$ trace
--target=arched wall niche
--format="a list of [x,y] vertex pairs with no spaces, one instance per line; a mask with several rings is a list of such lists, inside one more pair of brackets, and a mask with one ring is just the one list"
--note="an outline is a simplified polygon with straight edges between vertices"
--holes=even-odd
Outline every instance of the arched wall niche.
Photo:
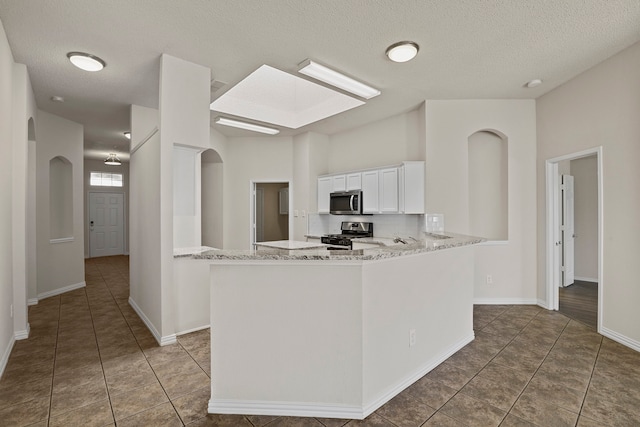
[[201,217],[202,225],[201,229],[202,237],[201,241],[203,246],[208,246],[216,248],[223,248],[223,181],[224,177],[223,170],[223,161],[219,153],[212,149],[207,149],[201,153],[201,207],[202,215]]
[[482,129],[468,136],[468,147],[469,229],[471,234],[483,237],[491,241],[508,241],[508,137],[503,133],[494,129]]
[[49,212],[50,240],[73,238],[73,188],[72,184],[73,170],[72,164],[69,160],[62,156],[56,156],[49,161]]

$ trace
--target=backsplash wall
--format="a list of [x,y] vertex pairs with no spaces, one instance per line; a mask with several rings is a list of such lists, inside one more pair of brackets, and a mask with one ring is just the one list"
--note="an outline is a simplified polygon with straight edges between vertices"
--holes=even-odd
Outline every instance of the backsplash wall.
[[374,226],[374,236],[379,237],[419,237],[425,229],[425,215],[411,215],[405,214],[391,215],[335,215],[311,213],[308,214],[307,235],[312,236],[320,236],[326,234],[338,234],[341,232],[340,228],[342,221],[352,221],[373,222]]

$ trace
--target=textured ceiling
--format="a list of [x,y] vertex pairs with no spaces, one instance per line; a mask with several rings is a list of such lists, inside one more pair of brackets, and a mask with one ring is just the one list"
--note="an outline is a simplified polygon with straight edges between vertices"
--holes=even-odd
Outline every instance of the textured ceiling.
[[[363,106],[298,129],[282,131],[281,136],[310,131],[332,134],[412,109],[427,99],[536,98],[640,39],[640,0],[333,0],[133,0],[90,1],[86,0],[0,0],[0,15],[16,62],[27,65],[39,108],[85,125],[85,155],[101,157],[115,147],[120,154],[128,151],[128,142],[121,134],[128,129],[128,104],[157,107],[159,58],[162,52],[212,68],[212,78],[229,84],[212,95],[213,99],[263,64],[294,73],[299,63],[307,58],[331,65],[380,89],[383,93]],[[65,56],[68,51],[84,51],[100,56],[107,62],[107,68],[99,73],[85,73],[71,66]],[[421,46],[419,56],[405,64],[390,63],[383,54],[387,46],[401,40],[413,40]],[[524,82],[534,78],[544,79],[544,84],[534,89],[524,89]],[[252,133],[217,126],[226,135],[248,135]],[[52,103],[50,96],[64,96],[66,103]]]

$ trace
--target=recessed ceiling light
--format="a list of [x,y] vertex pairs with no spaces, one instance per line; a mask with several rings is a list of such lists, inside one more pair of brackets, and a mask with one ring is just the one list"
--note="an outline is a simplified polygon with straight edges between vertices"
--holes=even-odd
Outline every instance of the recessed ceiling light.
[[128,139],[130,140],[131,138],[131,133],[130,131],[126,131],[125,133],[124,131],[124,136]]
[[94,72],[102,70],[106,65],[105,61],[98,57],[87,53],[79,52],[69,52],[67,56],[72,64],[81,69],[87,71]]
[[298,72],[349,92],[366,99],[370,99],[381,94],[379,90],[365,84],[325,66],[308,59],[299,65]]
[[410,41],[404,41],[395,43],[388,47],[386,51],[386,54],[390,60],[401,63],[406,62],[412,59],[417,55],[419,48],[418,44],[414,42]]
[[64,103],[63,102],[65,101],[63,96],[53,96],[50,98],[52,102]]
[[528,88],[534,88],[542,84],[543,81],[540,79],[534,79],[529,81],[524,85]]
[[227,118],[223,117],[217,117],[214,122],[221,125],[229,126],[262,133],[273,135],[278,134],[280,131],[277,129],[255,124]]

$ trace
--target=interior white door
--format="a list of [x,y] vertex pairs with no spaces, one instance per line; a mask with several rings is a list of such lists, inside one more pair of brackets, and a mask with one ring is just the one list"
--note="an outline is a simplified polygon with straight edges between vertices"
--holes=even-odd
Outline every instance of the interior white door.
[[575,258],[575,237],[574,214],[574,177],[570,175],[562,175],[562,204],[563,208],[562,223],[562,235],[563,265],[562,286],[566,287],[574,283],[575,279],[575,272],[574,268]]
[[90,193],[89,197],[90,255],[92,257],[119,255],[124,253],[124,198],[122,193]]

